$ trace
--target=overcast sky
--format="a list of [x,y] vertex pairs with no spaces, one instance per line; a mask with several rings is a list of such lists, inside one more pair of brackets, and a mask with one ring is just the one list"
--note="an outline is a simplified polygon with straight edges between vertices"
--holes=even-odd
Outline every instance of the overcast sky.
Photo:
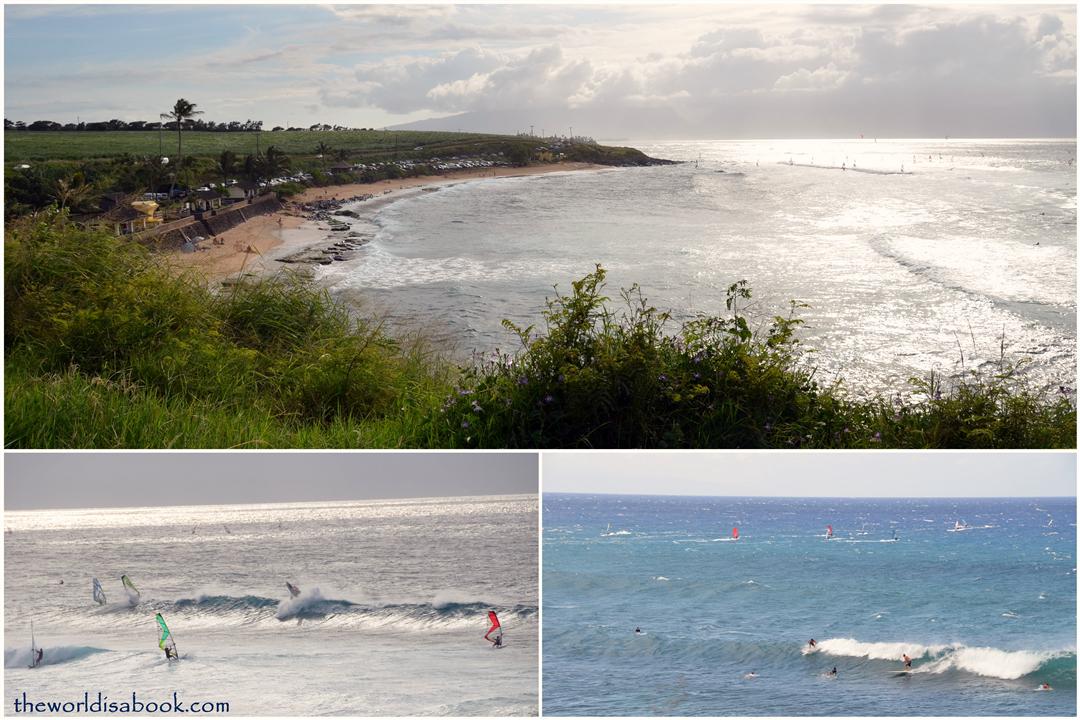
[[50,508],[133,507],[208,504],[254,503],[538,493],[537,461],[535,454],[425,453],[58,453],[5,454],[4,498],[7,511]]
[[196,103],[210,121],[262,119],[267,126],[326,123],[378,127],[451,116],[438,127],[504,131],[534,129],[606,137],[944,137],[1074,137],[1076,124],[1076,14],[1074,5],[956,6],[856,5],[551,5],[184,6],[5,6],[5,116],[14,120],[154,120],[180,96]]
[[824,452],[716,453],[545,453],[543,463],[543,492],[561,492],[720,496],[841,497],[1027,497],[1076,496],[1076,453],[928,452],[879,452],[860,453],[829,451]]

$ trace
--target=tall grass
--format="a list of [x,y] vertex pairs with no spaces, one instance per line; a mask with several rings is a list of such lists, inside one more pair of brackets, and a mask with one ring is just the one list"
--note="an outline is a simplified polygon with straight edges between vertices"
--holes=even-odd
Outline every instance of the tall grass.
[[215,294],[199,277],[174,274],[139,245],[69,225],[64,214],[49,211],[12,224],[5,242],[5,445],[15,447],[1074,447],[1076,413],[1069,396],[1045,397],[1024,388],[1005,366],[996,375],[965,378],[946,388],[934,377],[916,384],[914,399],[886,397],[858,401],[818,385],[798,343],[798,305],[755,333],[741,308],[752,292],[743,282],[729,287],[727,316],[699,318],[676,328],[633,287],[614,306],[605,295],[602,267],[575,283],[570,294],[549,300],[542,330],[506,324],[521,338],[522,350],[463,367],[452,366],[422,342],[395,340],[375,321],[354,318],[315,286],[287,277],[240,283]]

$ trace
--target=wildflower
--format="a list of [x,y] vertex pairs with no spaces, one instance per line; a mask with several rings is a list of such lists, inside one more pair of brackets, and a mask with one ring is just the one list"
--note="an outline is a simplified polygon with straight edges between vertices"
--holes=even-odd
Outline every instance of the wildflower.
[[693,379],[695,380],[699,380],[701,377],[700,373],[694,372],[692,375]]
[[552,395],[548,394],[543,398],[543,402],[545,405],[551,403],[555,400],[554,399]]
[[870,442],[880,442],[881,440],[881,435],[880,430],[879,432],[875,432],[873,437]]
[[528,380],[527,376],[519,376],[517,382],[519,386],[523,386],[528,384]]
[[474,400],[472,403],[472,410],[476,413],[480,413],[484,410],[483,409],[478,402]]
[[664,374],[660,374],[657,379],[661,382],[667,382],[668,380],[667,376]]
[[467,429],[471,426],[467,420],[463,420],[461,424],[462,429]]
[[1071,389],[1066,386],[1059,386],[1059,393],[1063,395],[1067,395],[1071,393]]

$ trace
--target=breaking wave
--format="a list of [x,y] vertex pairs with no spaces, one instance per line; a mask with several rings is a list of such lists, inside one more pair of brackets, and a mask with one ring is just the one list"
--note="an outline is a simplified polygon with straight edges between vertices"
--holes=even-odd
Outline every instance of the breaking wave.
[[[39,666],[56,665],[79,660],[97,653],[109,652],[105,649],[87,646],[60,646],[56,647],[44,647],[42,660]],[[29,667],[32,661],[32,652],[30,647],[24,648],[5,648],[5,669],[12,668]]]
[[[339,623],[355,626],[414,629],[462,627],[485,623],[487,611],[493,609],[505,620],[526,619],[536,614],[536,606],[523,604],[511,605],[484,602],[480,599],[444,594],[436,597],[430,603],[369,603],[324,597],[318,588],[312,588],[293,598],[282,599],[251,595],[204,595],[170,601],[144,600],[137,608],[147,612],[159,612],[169,618],[178,617],[211,624],[222,622],[245,624],[294,620]],[[133,609],[125,606],[110,606],[96,612],[105,617],[113,616],[119,621],[127,622]]]
[[905,653],[914,660],[913,673],[941,674],[950,671],[960,671],[985,677],[1012,680],[1039,673],[1068,671],[1071,666],[1071,679],[1075,681],[1076,656],[1074,651],[1003,650],[991,647],[971,647],[960,644],[944,645],[926,645],[915,643],[862,642],[848,638],[819,640],[820,652],[830,655],[897,662]]

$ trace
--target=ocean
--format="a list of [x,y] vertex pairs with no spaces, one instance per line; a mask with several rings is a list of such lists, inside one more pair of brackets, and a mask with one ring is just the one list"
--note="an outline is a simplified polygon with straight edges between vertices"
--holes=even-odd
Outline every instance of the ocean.
[[[767,715],[1076,716],[1076,499],[806,499],[544,494],[543,710],[546,715]],[[903,652],[914,659],[912,673],[899,674]],[[811,637],[818,642],[816,652],[804,653]],[[834,540],[825,541],[827,524],[834,528]],[[951,533],[958,522],[970,529]],[[1036,691],[1046,681],[1053,691]]]
[[360,223],[373,239],[354,259],[318,269],[318,276],[336,298],[382,315],[400,329],[420,329],[460,354],[517,349],[517,341],[500,325],[504,317],[525,324],[540,322],[545,300],[601,264],[608,270],[609,295],[618,301],[618,290],[638,283],[653,305],[673,313],[672,326],[698,314],[724,314],[725,288],[745,278],[755,294],[750,311],[759,324],[788,311],[790,300],[804,302],[802,337],[822,382],[840,380],[853,393],[905,391],[912,376],[926,377],[931,370],[953,376],[975,369],[995,368],[1002,351],[1036,389],[1072,387],[1076,369],[1076,141],[950,140],[817,140],[654,142],[626,139],[616,142],[686,164],[476,181],[412,191]]
[[[411,500],[17,512],[5,512],[5,713],[24,692],[30,701],[74,701],[99,692],[120,703],[137,691],[140,702],[168,702],[177,691],[181,702],[227,702],[232,715],[534,715],[538,708],[538,660],[537,497],[527,495]],[[171,665],[159,649],[155,612],[167,620],[181,659]],[[496,609],[505,631],[505,647],[495,652],[485,639],[488,609]],[[129,606],[119,579],[128,574],[142,596],[137,606]],[[29,670],[32,620],[37,645],[44,649],[43,666]],[[92,576],[99,578],[109,601],[99,608],[91,599]],[[301,596],[291,599],[286,580],[300,587]]]

